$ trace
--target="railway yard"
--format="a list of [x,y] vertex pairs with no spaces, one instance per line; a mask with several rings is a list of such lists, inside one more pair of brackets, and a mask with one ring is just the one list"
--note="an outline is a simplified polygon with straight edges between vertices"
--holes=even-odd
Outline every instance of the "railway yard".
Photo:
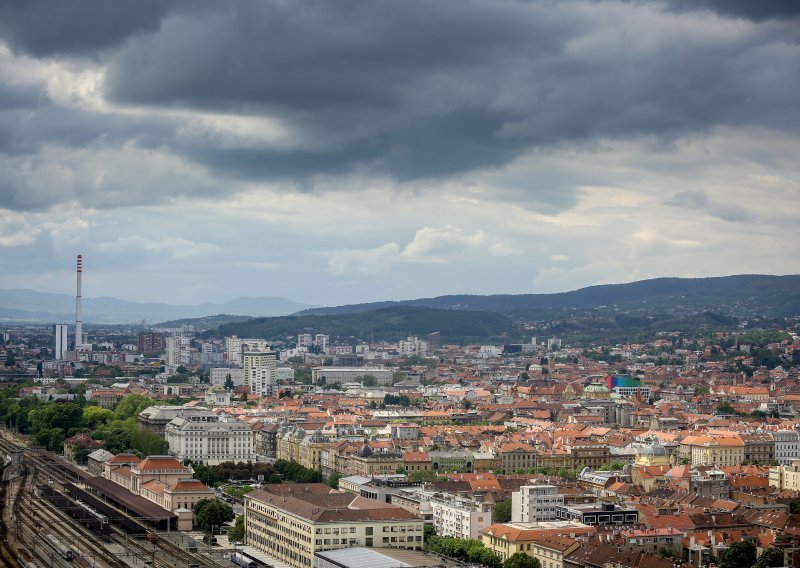
[[106,568],[120,568],[124,567],[215,568],[232,565],[221,551],[216,551],[217,560],[209,554],[189,552],[172,541],[173,534],[159,530],[162,526],[142,518],[136,518],[85,491],[82,471],[46,452],[29,448],[7,438],[0,438],[0,452],[11,458],[11,464],[5,469],[0,490],[3,501],[2,523],[0,527],[0,564],[13,567],[32,568],[71,566]]

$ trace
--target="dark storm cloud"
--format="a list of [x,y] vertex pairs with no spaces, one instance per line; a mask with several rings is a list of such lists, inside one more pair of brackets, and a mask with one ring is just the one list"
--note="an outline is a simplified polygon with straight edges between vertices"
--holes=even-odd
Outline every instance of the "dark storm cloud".
[[[182,4],[147,0],[121,4],[92,0],[70,3],[38,0],[0,5],[0,37],[18,51],[41,56],[93,55],[102,49],[106,70],[103,94],[111,112],[76,111],[44,103],[23,117],[0,116],[9,127],[0,137],[0,152],[35,154],[41,146],[123,148],[129,146],[185,157],[208,168],[213,174],[248,180],[287,178],[301,182],[318,174],[377,173],[402,181],[452,175],[504,165],[533,148],[645,135],[668,142],[682,134],[727,126],[762,126],[794,132],[800,125],[796,93],[800,87],[800,52],[784,26],[768,21],[732,31],[726,22],[704,11],[689,19],[674,11],[690,9],[688,2],[661,3],[468,1],[308,0],[304,1],[250,0]],[[218,126],[225,116],[278,118],[289,133],[285,140],[226,139]],[[747,18],[762,20],[782,15],[789,8],[770,2]],[[575,202],[575,188],[558,186],[558,208]],[[0,92],[0,106],[25,104],[25,95]],[[169,183],[156,199],[192,190],[184,183]],[[518,191],[551,196],[550,188],[534,180]],[[31,208],[30,196],[20,189],[10,203]],[[707,1],[702,6],[724,14],[723,2]],[[137,112],[115,116],[113,110],[121,105]],[[103,204],[125,203],[118,191]],[[210,126],[203,113],[214,113]]]
[[770,19],[795,18],[800,16],[800,3],[796,0],[668,0],[669,5],[674,9],[689,11],[690,10],[708,9],[725,16],[748,19],[754,21],[762,21]]
[[687,190],[675,194],[670,198],[665,200],[665,204],[695,211],[700,211],[723,220],[733,222],[751,222],[756,219],[756,215],[743,206],[736,203],[728,202],[721,202],[712,200],[705,192],[697,190]]
[[[621,4],[430,2],[237,2],[199,19],[188,14],[167,18],[158,34],[134,38],[114,57],[108,75],[107,96],[118,103],[194,108],[217,112],[262,112],[287,120],[310,147],[294,154],[264,152],[261,168],[251,152],[224,151],[215,162],[246,175],[273,172],[296,175],[300,169],[312,173],[367,163],[380,166],[399,179],[453,174],[487,165],[501,165],[531,146],[597,137],[648,134],[668,137],[721,124],[763,123],[786,128],[797,126],[797,103],[782,99],[756,77],[766,56],[777,70],[797,71],[797,53],[758,54],[771,40],[766,33],[738,40],[665,33],[657,29],[659,12]],[[781,92],[797,92],[797,73],[780,73]],[[640,53],[635,49],[637,38],[651,35],[662,39]],[[603,32],[596,49],[580,49],[581,41]],[[208,154],[210,148],[187,148],[190,153]],[[626,34],[635,47],[627,52]]]
[[0,4],[0,34],[13,49],[37,56],[57,56],[67,54],[94,54],[100,49],[117,45],[135,33],[156,30],[170,3],[165,0],[68,0],[3,0]]

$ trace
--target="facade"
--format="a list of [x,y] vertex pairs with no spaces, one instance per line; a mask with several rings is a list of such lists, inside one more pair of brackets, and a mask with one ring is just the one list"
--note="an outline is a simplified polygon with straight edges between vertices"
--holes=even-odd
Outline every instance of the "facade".
[[582,546],[576,539],[566,536],[545,534],[533,539],[530,548],[526,553],[538,559],[542,568],[564,568],[564,558]]
[[231,367],[230,368],[220,367],[219,368],[210,368],[210,380],[212,385],[224,385],[229,375],[235,387],[236,386],[241,386],[245,384],[244,379],[244,369]]
[[557,507],[557,515],[560,520],[566,520],[579,522],[591,526],[624,525],[633,525],[638,523],[638,510],[634,507],[627,508],[608,503],[601,503],[599,504],[594,504],[567,506],[561,506]]
[[761,434],[746,434],[740,436],[744,443],[744,463],[749,464],[757,464],[761,465],[770,464],[775,458],[775,444],[772,434],[767,433]]
[[785,490],[800,491],[800,460],[795,460],[789,465],[782,465],[775,467],[771,467],[769,471],[769,485],[781,490]]
[[423,517],[434,525],[437,535],[468,539],[479,539],[483,530],[489,527],[492,523],[492,505],[484,502],[443,492],[409,488],[398,491],[392,498],[392,503],[398,505],[411,512]]
[[718,467],[735,466],[741,465],[744,461],[745,449],[745,444],[739,436],[722,437],[706,435],[688,436],[681,441],[680,450],[682,457],[687,457],[692,465],[709,465]]
[[253,448],[253,439],[252,428],[247,424],[236,420],[230,421],[206,421],[202,417],[175,417],[165,428],[165,438],[169,445],[169,452],[180,460],[186,460],[207,465],[216,465],[225,461],[244,462],[254,462],[256,458]]
[[504,561],[518,552],[522,552],[534,556],[536,544],[543,538],[556,536],[574,538],[586,537],[591,538],[597,534],[597,529],[578,522],[554,521],[556,522],[532,523],[500,523],[492,525],[483,531],[482,541],[485,546],[494,552]]
[[386,369],[382,367],[317,367],[312,370],[312,383],[319,384],[320,380],[324,378],[323,384],[351,382],[357,378],[367,375],[371,375],[376,378],[378,385],[391,385],[394,374],[393,369]]
[[800,432],[793,430],[779,430],[773,434],[774,446],[774,458],[779,465],[786,466],[791,465],[793,461],[800,458]]
[[557,506],[564,506],[564,495],[559,493],[557,487],[552,485],[531,485],[520,487],[520,491],[512,492],[511,522],[531,522],[552,521],[558,519]]
[[257,394],[261,396],[270,396],[276,381],[276,353],[271,351],[246,351],[242,353],[244,385],[249,388],[251,393]]
[[143,331],[138,335],[137,342],[137,351],[140,353],[159,353],[165,350],[165,336],[161,333],[150,331]]
[[315,552],[363,546],[373,548],[397,548],[423,550],[423,520],[402,508],[349,493],[336,491],[323,484],[280,484],[246,494],[244,517],[245,543],[297,568],[313,567]]
[[64,359],[64,355],[68,350],[68,345],[69,341],[68,336],[68,324],[54,324],[54,359],[59,361]]
[[165,437],[165,432],[167,424],[175,418],[180,417],[191,417],[195,421],[202,421],[213,422],[217,420],[217,416],[207,408],[201,407],[167,406],[153,406],[147,408],[140,413],[138,417],[138,429],[141,431],[149,431],[163,438]]

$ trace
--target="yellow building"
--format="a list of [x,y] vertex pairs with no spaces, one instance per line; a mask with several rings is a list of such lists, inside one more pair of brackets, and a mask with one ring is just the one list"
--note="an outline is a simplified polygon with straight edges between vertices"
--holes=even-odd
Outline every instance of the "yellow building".
[[790,489],[788,490],[800,491],[800,460],[793,460],[791,465],[772,467],[769,470],[769,484],[774,487],[780,490]]
[[244,519],[246,544],[263,551],[297,568],[313,567],[314,554],[319,551],[354,547],[397,548],[423,550],[423,520],[402,508],[349,493],[336,491],[324,484],[282,484],[267,486],[246,495]]
[[[550,568],[549,563],[554,563],[552,568],[559,568],[563,568],[563,557],[578,547],[566,547],[561,549],[560,555],[552,556],[559,548],[555,543],[555,539],[567,537],[571,540],[581,536],[592,537],[596,535],[596,528],[574,521],[553,521],[536,523],[500,523],[492,525],[484,530],[481,540],[485,546],[493,551],[504,561],[517,552],[522,552],[539,558],[543,568]],[[542,539],[554,539],[545,545]],[[560,562],[557,567],[554,562]],[[549,564],[544,563],[545,558]],[[537,546],[539,549],[537,557]]]
[[656,441],[655,443],[641,445],[637,447],[637,454],[635,460],[635,465],[642,467],[663,466],[672,465],[672,459],[667,449],[662,445]]
[[679,450],[680,455],[687,458],[692,465],[710,465],[718,467],[739,466],[745,461],[745,444],[738,435],[698,435],[696,436],[688,436],[682,440]]

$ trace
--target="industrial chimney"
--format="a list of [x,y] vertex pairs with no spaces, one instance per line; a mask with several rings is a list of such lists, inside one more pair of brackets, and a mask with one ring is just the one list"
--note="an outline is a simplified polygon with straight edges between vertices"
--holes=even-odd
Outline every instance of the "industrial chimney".
[[82,255],[78,254],[77,257],[77,284],[76,307],[75,343],[75,351],[81,350],[83,341],[82,328],[82,292],[81,288],[82,274]]

